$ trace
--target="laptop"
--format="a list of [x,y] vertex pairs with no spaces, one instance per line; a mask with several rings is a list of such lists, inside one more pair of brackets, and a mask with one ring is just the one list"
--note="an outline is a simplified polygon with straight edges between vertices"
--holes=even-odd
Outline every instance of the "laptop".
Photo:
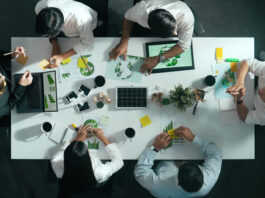
[[[49,72],[37,73],[32,73],[33,79],[32,84],[26,87],[26,91],[22,98],[18,101],[17,105],[17,113],[22,113],[43,112],[58,112],[57,93],[56,72],[57,71],[47,71]],[[18,83],[20,78],[23,74],[15,74],[15,82]]]

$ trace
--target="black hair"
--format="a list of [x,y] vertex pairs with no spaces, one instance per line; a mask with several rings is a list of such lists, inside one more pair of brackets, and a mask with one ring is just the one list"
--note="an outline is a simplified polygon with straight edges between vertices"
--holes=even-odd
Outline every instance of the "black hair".
[[91,160],[89,154],[87,145],[84,142],[80,141],[73,141],[66,149],[64,152],[64,173],[62,178],[60,182],[61,187],[63,191],[69,191],[73,192],[82,191],[88,190],[94,188],[98,183],[95,177],[92,166]]
[[148,24],[151,30],[156,34],[161,37],[170,37],[174,35],[176,28],[176,21],[172,14],[167,11],[168,10],[160,9],[156,9],[152,11],[151,11],[148,16]]
[[196,192],[202,187],[203,183],[203,174],[201,170],[197,164],[192,162],[187,162],[180,166],[179,169],[178,176],[179,184],[185,191],[190,192]]
[[35,27],[35,31],[39,34],[46,35],[51,38],[55,38],[61,31],[62,26],[64,22],[64,17],[62,12],[57,8],[51,7],[47,7],[49,8],[45,8],[40,11],[36,18]]

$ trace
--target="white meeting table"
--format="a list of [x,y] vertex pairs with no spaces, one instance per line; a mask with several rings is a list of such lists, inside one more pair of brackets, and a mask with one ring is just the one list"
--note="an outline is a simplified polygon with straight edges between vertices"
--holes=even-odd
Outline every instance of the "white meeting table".
[[[134,83],[126,81],[106,79],[106,84],[102,87],[91,90],[88,98],[89,104],[93,107],[92,97],[100,92],[107,92],[114,102],[105,106],[101,109],[92,108],[82,113],[78,112],[73,108],[73,104],[65,104],[59,102],[58,107],[59,111],[54,113],[35,113],[17,114],[16,109],[13,110],[11,114],[12,123],[11,130],[11,159],[50,159],[56,152],[60,145],[49,140],[46,135],[41,132],[40,125],[44,120],[52,120],[60,123],[68,127],[73,123],[81,126],[83,117],[92,117],[110,116],[110,122],[108,126],[104,128],[105,134],[112,141],[116,141],[121,135],[127,127],[133,127],[137,133],[131,141],[121,142],[117,142],[124,159],[137,159],[147,146],[150,146],[153,141],[154,137],[158,135],[165,126],[164,120],[173,121],[174,125],[182,124],[190,128],[194,133],[207,140],[215,142],[222,150],[224,159],[255,159],[255,141],[254,125],[247,125],[240,121],[227,125],[223,125],[220,120],[221,113],[219,109],[219,104],[215,96],[213,88],[206,88],[205,103],[199,103],[196,114],[192,115],[193,107],[188,108],[186,112],[180,112],[169,106],[160,107],[150,100],[152,93],[156,92],[155,88],[158,84],[165,94],[176,85],[180,83],[184,86],[192,86],[198,89],[204,77],[212,73],[211,66],[215,61],[215,50],[218,46],[223,48],[223,54],[224,58],[238,58],[241,60],[247,58],[254,58],[254,38],[193,38],[194,70],[179,71],[153,74],[149,76],[142,76],[142,83]],[[59,101],[72,90],[76,90],[82,84],[92,87],[94,77],[98,75],[105,75],[107,63],[108,54],[113,47],[118,43],[120,38],[105,38],[96,38],[91,53],[94,57],[95,72],[90,76],[89,80],[84,80],[66,83],[58,83],[58,70],[57,72],[57,81],[58,101]],[[29,58],[27,65],[23,67],[14,60],[12,60],[12,74],[18,73],[22,73],[28,69],[32,72],[43,72],[37,65],[44,58],[49,59],[51,52],[51,45],[47,38],[31,38],[17,37],[12,39],[12,49],[19,45],[26,47]],[[148,108],[139,110],[119,110],[115,109],[115,88],[120,86],[143,86],[148,87]],[[189,143],[185,143],[175,146],[173,150],[165,151],[158,154],[157,159],[202,159],[203,157],[199,150],[193,145]],[[144,57],[145,53],[144,43],[155,41],[169,40],[171,39],[151,38],[131,38],[129,42],[128,54]],[[253,109],[254,83],[254,76],[249,73],[246,82],[246,87],[248,91],[244,101],[247,105],[249,109]],[[59,38],[58,41],[63,52],[69,49],[77,42],[77,38]],[[153,123],[143,128],[140,123],[139,119],[145,115],[149,116]],[[101,159],[110,159],[101,143],[98,154]],[[236,116],[235,111],[233,114],[227,115],[228,117],[232,115]]]

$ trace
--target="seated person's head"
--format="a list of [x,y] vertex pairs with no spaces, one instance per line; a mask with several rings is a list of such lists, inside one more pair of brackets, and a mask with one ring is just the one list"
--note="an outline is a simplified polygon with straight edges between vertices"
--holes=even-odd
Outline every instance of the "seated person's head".
[[3,76],[0,72],[0,97],[4,92],[4,88],[6,85],[5,76]]
[[50,38],[55,38],[61,31],[64,21],[64,17],[62,12],[57,8],[49,7],[50,8],[45,8],[41,10],[39,14],[37,15],[36,20],[35,29],[38,34],[41,34]]
[[90,157],[88,152],[88,148],[86,144],[84,142],[80,141],[73,141],[66,149],[64,152],[64,173],[61,182],[64,188],[70,189],[73,191],[84,190],[88,190],[88,189],[96,186],[97,185],[97,181],[94,174]]
[[202,187],[203,183],[203,175],[201,170],[197,164],[191,162],[187,162],[180,166],[179,169],[178,178],[179,184],[185,191],[190,192],[197,192]]
[[151,11],[148,16],[148,24],[150,28],[153,32],[159,36],[164,38],[166,37],[170,37],[176,35],[176,21],[172,14],[167,11],[163,9],[156,9],[152,11]]
[[265,87],[261,88],[258,90],[258,93],[262,101],[265,103]]

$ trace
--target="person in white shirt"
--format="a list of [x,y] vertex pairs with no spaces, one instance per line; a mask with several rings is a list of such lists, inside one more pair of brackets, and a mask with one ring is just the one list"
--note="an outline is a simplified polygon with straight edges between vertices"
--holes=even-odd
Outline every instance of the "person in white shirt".
[[195,145],[199,148],[205,157],[205,161],[202,166],[192,162],[183,162],[179,167],[172,161],[163,161],[158,163],[157,167],[153,171],[152,167],[156,156],[160,150],[166,148],[170,142],[170,136],[166,133],[162,133],[155,138],[152,148],[147,148],[141,156],[135,168],[134,173],[136,180],[154,196],[161,198],[174,198],[197,197],[206,196],[214,186],[218,179],[221,170],[222,158],[222,151],[214,144],[202,139],[198,135],[194,135],[189,128],[181,126],[174,131],[176,135],[181,137]]
[[[239,69],[237,79],[235,85],[232,86],[228,88],[227,92],[234,96],[235,96],[236,102],[236,107],[239,118],[246,123],[249,124],[265,125],[265,62],[259,61],[255,59],[249,59],[242,61],[239,66]],[[243,101],[244,96],[246,91],[244,83],[245,78],[248,72],[252,73],[259,78],[258,81],[258,87],[257,92],[254,97],[254,102],[255,110],[251,110],[251,111],[247,108]]]
[[[110,143],[108,139],[104,135],[102,129],[90,129],[88,124],[80,127],[76,138],[70,143],[65,144],[51,160],[52,169],[53,169],[57,177],[61,179],[60,181],[63,191],[68,191],[89,190],[87,189],[100,186],[112,176],[116,172],[124,165],[120,151],[115,143]],[[105,146],[105,148],[111,160],[110,162],[103,164],[97,156],[96,153],[88,149],[87,145],[83,141],[87,139],[87,134],[90,130]]]
[[[59,66],[63,60],[75,54],[87,54],[92,46],[94,38],[93,31],[97,25],[97,12],[85,5],[79,2],[72,0],[42,0],[37,3],[35,10],[36,16],[37,14],[35,28],[37,33],[44,35],[49,37],[52,44],[52,55],[50,59],[51,64],[46,67],[54,68]],[[79,37],[80,39],[78,43],[74,45],[71,49],[63,53],[62,54],[57,42],[56,37],[61,33],[59,32],[63,32],[65,36],[70,37]]]
[[177,35],[179,39],[178,43],[168,51],[163,54],[148,58],[146,58],[144,63],[141,67],[141,72],[145,73],[147,70],[150,75],[154,68],[159,62],[163,62],[168,59],[182,53],[190,47],[194,26],[194,17],[191,10],[184,2],[177,0],[142,0],[133,7],[128,10],[125,14],[123,22],[122,38],[120,42],[110,53],[110,60],[114,59],[115,60],[121,55],[123,55],[125,60],[126,58],[129,38],[134,22],[137,23],[145,28],[151,29],[154,33],[161,37],[169,37]]

